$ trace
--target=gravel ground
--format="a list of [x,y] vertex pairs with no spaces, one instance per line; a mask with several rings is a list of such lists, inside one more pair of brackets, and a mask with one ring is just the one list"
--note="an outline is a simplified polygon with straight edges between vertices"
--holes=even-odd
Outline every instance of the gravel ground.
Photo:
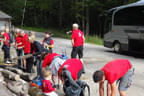
[[[94,83],[92,80],[92,75],[95,70],[99,69],[105,65],[108,61],[115,59],[122,58],[130,60],[131,64],[132,63],[136,70],[135,69],[135,74],[133,78],[133,84],[129,89],[127,92],[127,96],[144,96],[144,60],[143,55],[134,54],[130,53],[126,53],[121,55],[119,54],[113,53],[111,49],[105,48],[102,46],[95,45],[91,44],[85,44],[84,51],[84,63],[86,74],[85,74],[80,78],[85,81],[89,84],[89,85],[91,89],[91,96],[99,96],[98,91],[98,84]],[[71,41],[69,40],[58,38],[53,38],[54,40],[54,47],[53,51],[62,54],[60,53],[66,52],[69,57],[70,57],[71,49],[72,51]],[[42,33],[36,33],[36,36],[38,41],[42,41],[44,34]],[[119,96],[118,93],[117,96]],[[59,95],[62,96],[64,95]],[[60,91],[59,89],[58,91]],[[106,96],[106,94],[104,95]]]
[[[82,76],[82,78],[81,79],[85,81],[90,85],[91,91],[91,96],[98,96],[98,84],[95,84],[92,80],[92,75],[95,70],[99,69],[105,65],[108,61],[115,59],[122,58],[130,60],[130,61],[133,65],[135,68],[135,75],[133,77],[133,84],[129,89],[127,92],[127,96],[144,96],[144,56],[139,54],[129,53],[121,54],[117,54],[112,51],[112,49],[105,48],[102,46],[95,45],[86,43],[84,49],[84,63],[86,74]],[[61,53],[62,53],[64,49],[69,57],[70,57],[71,49],[72,51],[71,41],[69,40],[58,38],[53,38],[55,43],[54,46],[54,52]],[[42,33],[38,33],[40,34],[36,34],[36,36],[42,39],[43,35]],[[116,95],[119,96],[119,94]]]

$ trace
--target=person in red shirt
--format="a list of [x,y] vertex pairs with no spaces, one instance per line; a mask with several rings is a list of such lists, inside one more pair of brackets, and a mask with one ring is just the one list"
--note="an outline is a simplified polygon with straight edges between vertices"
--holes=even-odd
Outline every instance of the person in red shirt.
[[42,90],[45,96],[59,96],[53,91],[56,91],[56,89],[54,89],[50,80],[51,80],[51,73],[49,68],[47,66],[43,71],[44,80],[42,80]]
[[81,91],[81,87],[75,82],[78,81],[80,79],[81,75],[83,72],[83,66],[82,62],[78,59],[74,59],[73,57],[73,59],[69,59],[65,61],[59,69],[58,72],[58,74],[63,83],[64,83],[63,88],[66,95],[67,96],[72,96],[69,94],[78,94],[76,95],[72,95],[75,96],[79,96],[78,93],[79,95]]
[[72,40],[72,44],[73,48],[71,54],[71,58],[76,58],[77,54],[78,54],[80,60],[82,61],[83,55],[83,50],[84,40],[84,36],[83,32],[79,29],[77,28],[79,28],[78,24],[73,24],[72,28],[73,26],[72,33],[72,38],[71,36]]
[[99,88],[100,96],[104,96],[104,81],[106,80],[108,81],[107,86],[107,96],[116,96],[116,83],[119,83],[118,89],[119,89],[120,96],[126,96],[126,92],[125,92],[128,88],[129,87],[130,87],[132,79],[132,75],[134,74],[134,69],[133,69],[131,64],[128,60],[124,59],[117,59],[112,61],[111,61],[106,64],[102,69],[95,72],[94,71],[93,78],[94,82],[97,82],[95,83],[99,82]]
[[2,31],[1,34],[3,37],[3,41],[2,39],[3,43],[2,49],[4,52],[4,63],[10,64],[11,63],[10,58],[10,40],[8,32],[7,34],[7,27],[5,31],[6,31],[6,32]]
[[[31,50],[31,44],[28,39],[28,35],[22,30],[20,31],[20,35],[22,38],[22,46],[23,44],[24,55],[26,55],[30,54]],[[26,72],[32,73],[31,72],[31,71],[33,64],[33,59],[34,58],[30,57],[26,59]],[[24,64],[24,66],[25,66],[25,65]]]
[[[22,37],[20,35],[20,30],[19,29],[15,29],[15,37],[16,45],[15,43],[17,54],[17,56],[23,56],[24,55],[23,50]],[[22,60],[18,60],[18,68],[20,68],[21,70],[22,66]],[[25,69],[26,69],[26,68],[25,67]]]
[[55,53],[48,53],[45,57],[42,64],[42,70],[51,64],[51,63],[55,56],[61,56],[59,54]]
[[52,53],[52,49],[54,46],[54,42],[52,38],[51,37],[51,32],[46,32],[45,35],[45,37],[43,41],[42,42],[42,46],[43,44],[44,48],[48,50],[48,53]]

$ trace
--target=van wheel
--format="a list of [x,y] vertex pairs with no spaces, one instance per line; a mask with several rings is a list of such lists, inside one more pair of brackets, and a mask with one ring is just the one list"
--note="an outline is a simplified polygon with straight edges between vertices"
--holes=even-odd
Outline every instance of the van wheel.
[[123,52],[122,51],[121,48],[121,44],[117,42],[115,43],[114,44],[114,48],[113,46],[114,52],[119,53]]

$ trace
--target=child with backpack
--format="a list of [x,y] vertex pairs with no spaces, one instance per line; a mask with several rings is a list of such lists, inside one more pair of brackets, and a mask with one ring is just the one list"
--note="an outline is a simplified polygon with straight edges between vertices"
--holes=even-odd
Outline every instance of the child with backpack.
[[54,46],[54,42],[52,38],[51,37],[51,32],[46,32],[45,35],[45,37],[43,41],[42,42],[42,46],[43,44],[44,48],[48,50],[48,53],[52,53],[52,49]]

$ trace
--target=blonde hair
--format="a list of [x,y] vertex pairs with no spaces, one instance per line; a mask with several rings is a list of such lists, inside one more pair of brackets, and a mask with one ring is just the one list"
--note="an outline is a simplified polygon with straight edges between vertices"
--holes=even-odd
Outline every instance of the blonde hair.
[[48,67],[46,67],[43,71],[42,73],[44,77],[47,77],[51,75],[50,68]]
[[32,44],[33,41],[35,41],[35,36],[31,36],[30,35],[29,40]]

